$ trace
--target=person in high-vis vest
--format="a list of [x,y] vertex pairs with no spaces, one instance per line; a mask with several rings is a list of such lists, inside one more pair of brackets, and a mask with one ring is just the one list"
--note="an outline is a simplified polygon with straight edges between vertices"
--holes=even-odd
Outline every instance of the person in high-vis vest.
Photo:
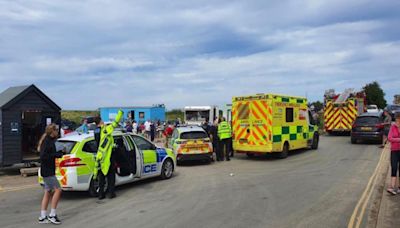
[[230,146],[230,142],[232,135],[231,127],[224,117],[220,123],[219,123],[218,127],[219,149],[219,153],[221,153],[221,158],[223,162],[224,158],[224,152],[225,150],[226,161],[230,161],[230,159],[229,155],[231,150]]
[[115,119],[112,123],[108,125],[104,125],[101,127],[100,138],[98,149],[96,156],[96,164],[94,172],[94,179],[98,178],[99,182],[99,194],[98,196],[100,200],[105,198],[104,188],[105,184],[105,179],[107,176],[107,183],[108,187],[107,190],[110,198],[115,198],[115,169],[114,165],[115,161],[113,154],[114,140],[112,134],[115,128],[117,127],[123,116],[123,111],[119,110],[117,115]]

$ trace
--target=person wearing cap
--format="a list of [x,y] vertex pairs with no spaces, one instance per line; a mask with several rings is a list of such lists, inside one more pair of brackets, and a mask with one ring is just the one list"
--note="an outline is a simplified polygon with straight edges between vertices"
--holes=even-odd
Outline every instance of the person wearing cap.
[[385,109],[383,115],[384,113],[384,119],[383,123],[384,127],[383,135],[381,148],[384,148],[386,144],[392,120],[392,118],[387,109]]
[[399,164],[400,166],[400,113],[396,113],[395,116],[395,123],[392,124],[390,128],[388,136],[388,140],[391,144],[391,184],[387,191],[392,194],[395,195],[400,193],[400,189],[399,188],[397,175]]

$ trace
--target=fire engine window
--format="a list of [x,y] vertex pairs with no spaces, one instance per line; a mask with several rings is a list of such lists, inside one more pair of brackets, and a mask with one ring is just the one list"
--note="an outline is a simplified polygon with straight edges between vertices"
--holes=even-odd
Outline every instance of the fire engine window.
[[286,108],[286,122],[293,122],[294,120],[294,112],[293,108]]

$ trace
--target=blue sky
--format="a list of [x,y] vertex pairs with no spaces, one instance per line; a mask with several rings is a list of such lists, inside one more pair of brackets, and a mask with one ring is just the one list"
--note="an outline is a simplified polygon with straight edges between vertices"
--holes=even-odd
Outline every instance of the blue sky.
[[393,94],[400,94],[400,0],[373,1],[317,0],[218,1],[214,0],[158,1],[54,1],[50,0],[28,1],[4,1],[0,2],[0,91],[15,85],[35,84],[64,109],[95,109],[102,106],[148,105],[165,103],[168,109],[180,108],[186,105],[205,105],[230,103],[232,96],[271,92],[309,97],[311,101],[322,100],[324,91],[333,87],[338,92],[348,88],[359,89],[368,82],[378,81],[386,92],[389,103],[393,101]]

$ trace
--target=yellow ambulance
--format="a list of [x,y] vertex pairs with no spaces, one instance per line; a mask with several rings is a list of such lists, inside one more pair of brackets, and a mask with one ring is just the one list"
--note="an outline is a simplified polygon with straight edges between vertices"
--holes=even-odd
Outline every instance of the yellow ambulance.
[[275,153],[281,158],[287,158],[289,151],[298,149],[307,148],[317,149],[319,141],[318,127],[316,125],[308,108],[306,98],[272,94],[255,94],[257,95],[233,97],[232,102],[232,118],[233,140],[233,149],[238,153],[245,153],[250,157],[256,154]]

